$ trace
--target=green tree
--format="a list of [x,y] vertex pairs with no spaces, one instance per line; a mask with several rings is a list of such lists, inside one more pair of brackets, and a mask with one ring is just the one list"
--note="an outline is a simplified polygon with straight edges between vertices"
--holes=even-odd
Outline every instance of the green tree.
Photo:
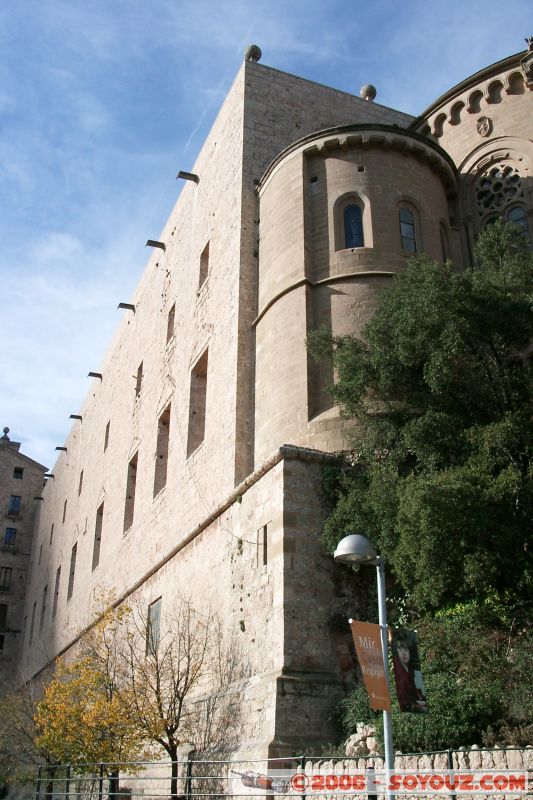
[[[122,632],[129,617],[129,610],[122,607],[118,609],[110,609],[98,615],[96,623],[81,641],[77,656],[67,662],[59,658],[53,679],[45,686],[43,696],[36,707],[34,718],[36,733],[35,742],[38,748],[45,751],[53,762],[61,764],[94,764],[100,762],[111,763],[140,760],[149,755],[144,734],[131,710],[131,691],[126,678],[121,650]],[[111,791],[116,782],[116,776],[112,774]]]
[[[440,678],[464,668],[454,685],[463,692],[474,687],[481,668],[465,656],[474,634],[486,642],[511,642],[495,648],[499,657],[489,660],[492,690],[486,696],[488,713],[478,717],[477,738],[494,723],[502,731],[521,705],[510,698],[507,704],[490,700],[500,691],[498,670],[514,671],[530,644],[525,628],[531,613],[532,582],[530,536],[533,503],[532,456],[533,368],[530,356],[533,339],[533,257],[517,227],[495,223],[480,236],[476,251],[476,269],[459,272],[421,257],[413,258],[405,269],[382,294],[378,310],[364,330],[363,339],[333,338],[321,330],[311,337],[310,348],[318,356],[330,355],[338,378],[331,391],[343,414],[356,420],[353,449],[348,455],[346,468],[324,481],[330,512],[325,528],[325,538],[332,550],[341,537],[358,529],[369,534],[389,563],[397,616],[405,623],[426,621],[433,640],[446,640],[446,630],[467,626],[471,635],[462,641],[447,665],[432,648],[434,674]],[[430,720],[416,722],[417,726],[432,725]]]

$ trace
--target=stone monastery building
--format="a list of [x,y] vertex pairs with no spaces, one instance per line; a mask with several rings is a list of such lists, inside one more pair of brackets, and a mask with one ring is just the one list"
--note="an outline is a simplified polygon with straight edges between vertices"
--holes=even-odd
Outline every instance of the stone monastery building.
[[[338,614],[356,610],[356,602],[319,540],[322,516],[319,494],[322,465],[347,444],[345,426],[325,389],[332,376],[316,366],[305,351],[308,332],[324,324],[336,335],[359,332],[373,311],[376,295],[414,252],[469,266],[476,233],[497,216],[517,223],[533,238],[533,39],[528,49],[484,69],[447,92],[417,119],[374,102],[375,88],[363,86],[361,99],[260,64],[260,49],[251,46],[193,168],[159,239],[116,335],[84,401],[38,501],[22,634],[15,637],[25,678],[39,677],[56,654],[68,653],[94,613],[95,596],[102,588],[147,607],[155,625],[184,593],[199,611],[212,604],[246,666],[246,678],[227,689],[236,693],[243,713],[238,752],[259,758],[287,754],[331,740],[328,721],[333,704],[354,681],[350,648],[330,621]],[[10,602],[4,586],[1,603]],[[0,567],[10,555],[2,550]]]

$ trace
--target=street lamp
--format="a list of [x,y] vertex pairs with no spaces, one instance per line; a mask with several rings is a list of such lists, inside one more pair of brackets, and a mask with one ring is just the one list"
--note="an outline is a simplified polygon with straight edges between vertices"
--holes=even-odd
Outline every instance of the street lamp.
[[[377,579],[379,622],[383,655],[385,680],[390,691],[388,664],[388,643],[385,576],[385,563],[382,557],[377,554],[375,549],[369,540],[364,535],[358,534],[351,534],[340,541],[334,554],[334,560],[346,563],[377,566]],[[387,771],[392,771],[394,766],[394,755],[392,739],[392,727],[391,712],[383,710],[384,741],[385,749],[385,767]]]

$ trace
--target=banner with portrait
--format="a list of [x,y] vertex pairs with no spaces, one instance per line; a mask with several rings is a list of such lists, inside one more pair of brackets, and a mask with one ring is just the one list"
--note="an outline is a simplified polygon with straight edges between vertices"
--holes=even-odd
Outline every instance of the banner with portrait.
[[396,692],[400,710],[413,713],[428,713],[428,709],[419,656],[416,632],[404,629],[391,629],[390,635],[391,641]]

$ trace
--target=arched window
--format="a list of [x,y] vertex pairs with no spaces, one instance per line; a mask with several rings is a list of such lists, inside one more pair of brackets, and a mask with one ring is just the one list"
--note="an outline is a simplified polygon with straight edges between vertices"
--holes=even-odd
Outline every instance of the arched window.
[[362,213],[360,206],[355,204],[349,204],[344,210],[344,246],[346,249],[360,247],[364,247],[364,239]]
[[524,208],[520,206],[514,206],[506,213],[505,217],[506,221],[521,227],[525,234],[529,242],[531,241],[527,216]]
[[408,208],[401,208],[399,212],[399,217],[402,249],[412,252],[417,252],[416,243],[415,226],[413,213]]
[[448,236],[447,231],[445,225],[441,222],[439,227],[440,231],[440,235],[442,255],[443,262],[446,262],[450,257],[450,253]]

